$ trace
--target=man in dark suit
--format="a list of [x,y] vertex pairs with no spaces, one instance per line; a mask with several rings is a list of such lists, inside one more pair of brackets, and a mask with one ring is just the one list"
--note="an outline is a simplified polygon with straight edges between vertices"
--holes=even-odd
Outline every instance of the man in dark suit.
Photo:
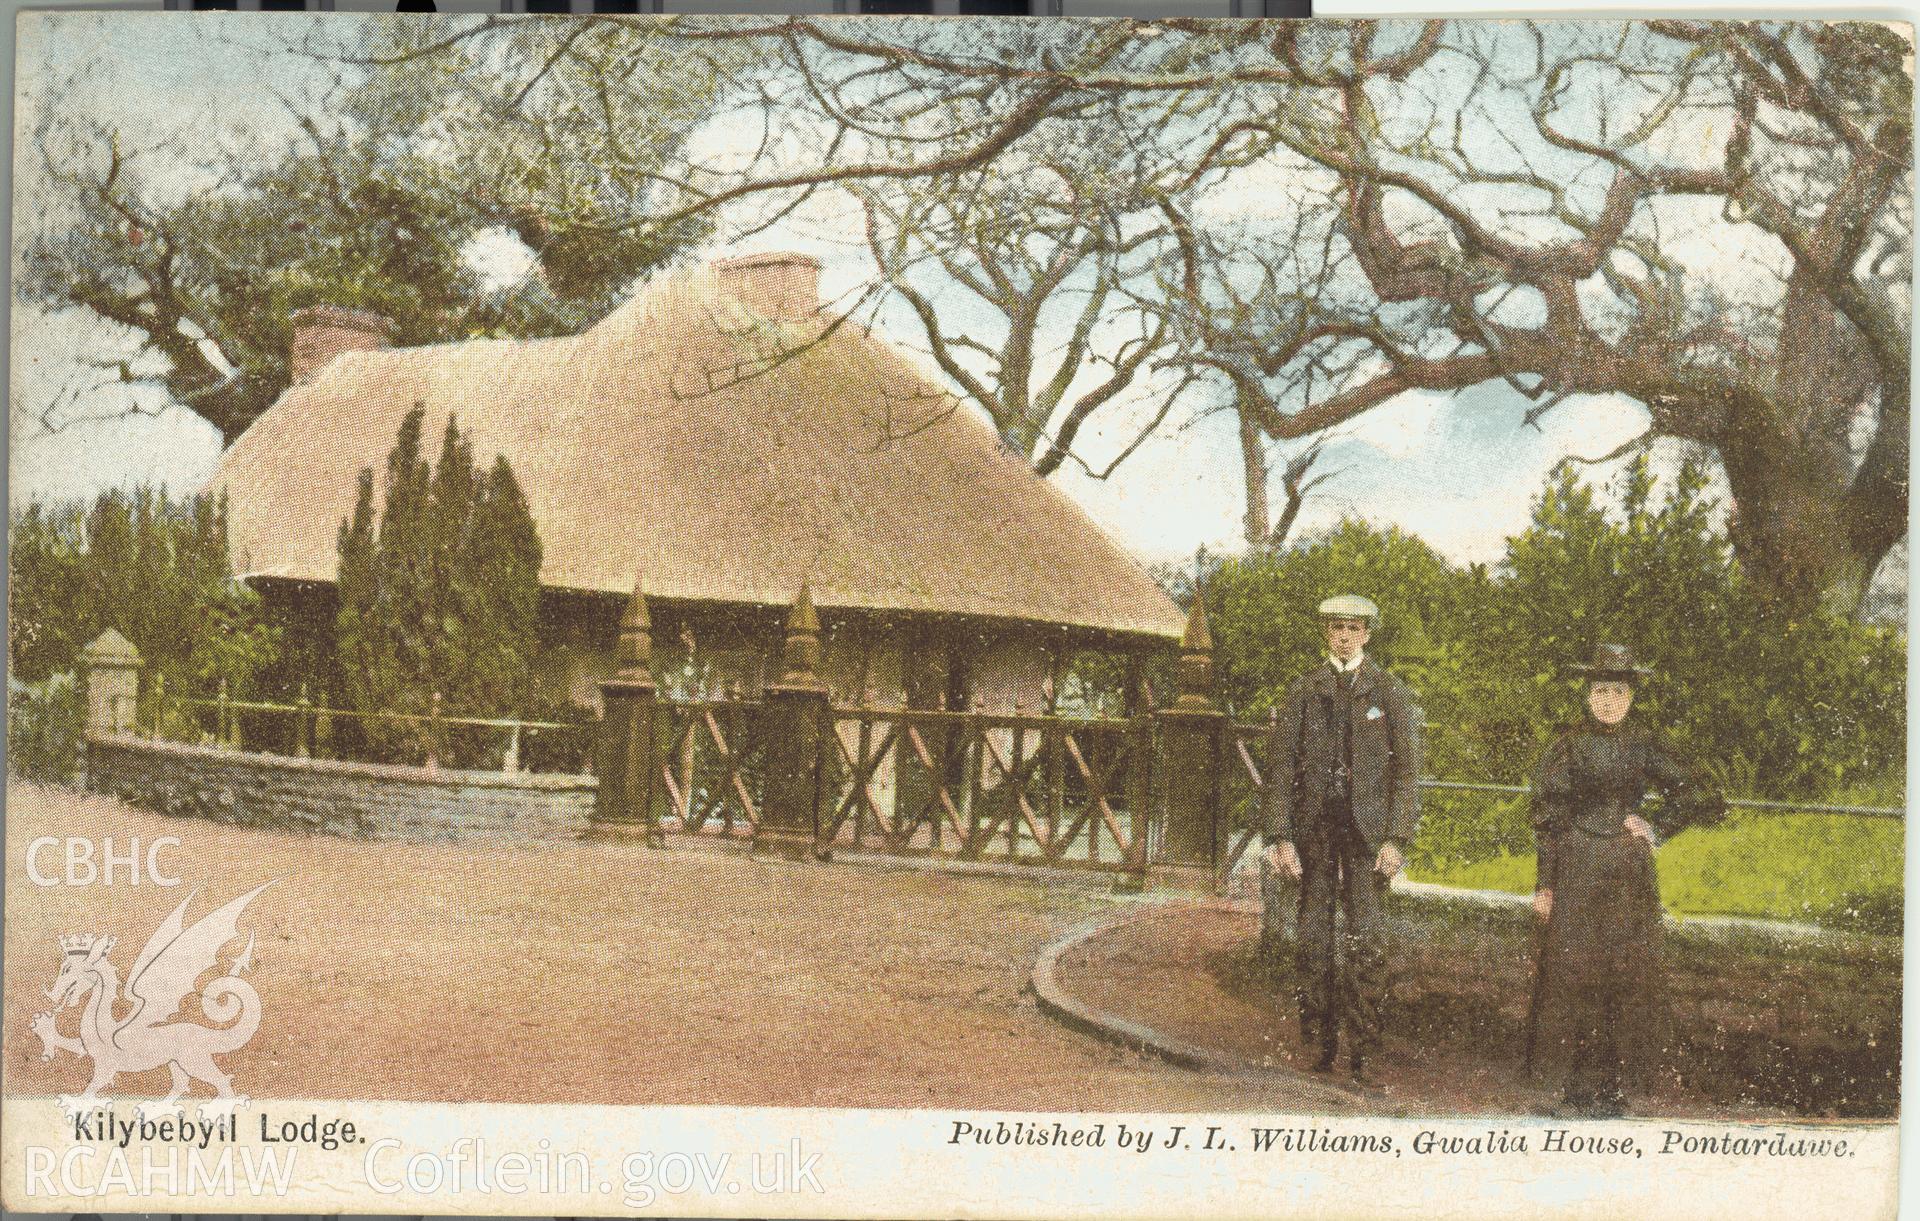
[[[1364,654],[1379,609],[1367,598],[1344,594],[1319,604],[1329,659],[1295,681],[1285,693],[1266,786],[1265,853],[1269,866],[1300,882],[1294,978],[1305,1042],[1320,1049],[1319,1071],[1333,1069],[1343,1025],[1348,1031],[1351,1074],[1357,1082],[1370,1082],[1365,1063],[1381,1039],[1380,1004],[1387,986],[1386,931],[1382,905],[1388,882],[1404,866],[1404,853],[1417,829],[1420,715],[1411,690]],[[1344,932],[1336,938],[1336,913],[1344,917]]]

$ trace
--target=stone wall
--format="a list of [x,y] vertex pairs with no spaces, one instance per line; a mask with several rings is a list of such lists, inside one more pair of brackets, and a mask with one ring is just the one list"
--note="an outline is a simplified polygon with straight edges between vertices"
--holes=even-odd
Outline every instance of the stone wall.
[[90,736],[86,743],[86,783],[89,788],[165,814],[270,829],[311,831],[359,838],[412,841],[447,840],[527,841],[576,838],[588,828],[598,783],[590,776],[436,770],[239,752],[117,736]]

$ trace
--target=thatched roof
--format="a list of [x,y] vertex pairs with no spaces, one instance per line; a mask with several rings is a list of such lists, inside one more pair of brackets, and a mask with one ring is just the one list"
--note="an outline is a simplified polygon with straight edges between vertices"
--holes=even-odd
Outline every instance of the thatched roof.
[[936,389],[898,353],[850,323],[823,335],[820,318],[773,321],[723,289],[712,268],[664,278],[580,336],[532,341],[487,340],[341,354],[287,393],[223,455],[215,483],[229,495],[231,550],[240,576],[331,582],[337,573],[337,527],[351,511],[358,471],[371,466],[378,480],[402,417],[417,400],[425,405],[429,446],[453,411],[483,460],[505,452],[524,488],[544,546],[543,583],[551,588],[626,594],[639,570],[652,597],[770,605],[789,604],[806,579],[819,606],[960,614],[1178,637],[1183,617],[1146,572],[1075,504],[1002,446],[991,428]]

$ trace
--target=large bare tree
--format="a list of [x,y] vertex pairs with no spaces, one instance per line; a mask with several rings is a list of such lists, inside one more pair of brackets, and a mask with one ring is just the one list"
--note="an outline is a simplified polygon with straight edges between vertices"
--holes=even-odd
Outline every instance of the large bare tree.
[[[1665,436],[1708,445],[1719,457],[1735,498],[1732,538],[1748,572],[1788,604],[1815,597],[1856,608],[1878,563],[1906,532],[1912,167],[1906,44],[1886,26],[1663,23],[1289,27],[1275,36],[1275,53],[1306,85],[1247,127],[1278,162],[1330,183],[1335,200],[1313,292],[1290,298],[1277,326],[1212,331],[1228,361],[1296,394],[1247,397],[1263,429],[1275,437],[1310,437],[1413,390],[1456,391],[1503,380],[1525,398],[1529,422],[1584,395],[1625,395],[1647,408],[1649,426],[1635,446]],[[1200,288],[1189,303],[1217,313],[1227,293]]]
[[[1175,411],[1198,377],[1170,361],[1172,320],[1152,294],[1140,295],[1159,264],[1173,260],[1175,247],[1145,188],[1153,166],[1120,129],[1084,115],[1081,141],[1058,140],[1002,158],[978,170],[914,181],[909,188],[864,183],[853,189],[865,209],[867,248],[887,287],[907,306],[928,354],[959,392],[992,420],[1006,444],[1046,476],[1071,459],[1094,477],[1106,478]],[[1083,454],[1082,433],[1102,410],[1131,405],[1138,416],[1095,462]]]
[[[1138,320],[1087,348],[1136,380],[1158,363],[1205,375],[1270,442],[1310,441],[1411,390],[1453,392],[1504,382],[1532,421],[1599,395],[1629,397],[1648,411],[1647,443],[1666,436],[1710,446],[1734,491],[1733,539],[1747,571],[1789,603],[1816,595],[1851,606],[1906,525],[1911,189],[1909,48],[1891,28],[1870,24],[1648,22],[988,23],[805,19],[535,20],[458,21],[360,62],[409,76],[449,65],[483,70],[486,106],[432,119],[454,137],[509,131],[518,154],[473,193],[540,251],[670,248],[677,227],[753,202],[759,224],[843,187],[862,192],[876,221],[874,253],[888,284],[934,301],[933,271],[1004,317],[1068,299]],[[1050,405],[1059,370],[1038,369],[1014,338],[968,336],[964,316],[914,311],[948,346],[948,375],[1045,468],[1066,460],[1065,424],[1104,381],[1077,375]],[[1132,227],[1140,212],[1081,191],[1078,167],[1035,207],[982,229],[979,202],[1047,174],[1049,158],[1100,124],[1128,135],[1130,190],[1166,218],[1161,238]],[[708,92],[664,130],[622,105],[675,78],[697,78]],[[190,367],[205,324],[168,325],[153,345],[169,363]],[[709,156],[673,139],[718,119],[750,137]],[[137,267],[123,267],[111,307],[154,308]],[[1179,274],[1147,269],[1149,249],[1173,243],[1182,255]],[[100,233],[147,232],[105,199]],[[217,383],[204,371],[171,388],[185,396]],[[1222,226],[1221,198],[1252,214]],[[1033,244],[1011,242],[1021,219],[1033,222]]]
[[[808,72],[879,103],[862,121],[984,109],[945,129],[931,158],[872,157],[826,168],[827,176],[898,182],[937,162],[943,172],[991,165],[1096,94],[1161,121],[1153,180],[1194,267],[1164,301],[1182,316],[1183,357],[1225,378],[1238,411],[1272,439],[1311,439],[1411,390],[1454,391],[1503,382],[1524,398],[1526,423],[1595,395],[1627,396],[1647,408],[1649,426],[1634,446],[1669,437],[1710,447],[1734,490],[1733,541],[1751,576],[1789,603],[1817,595],[1851,608],[1906,524],[1911,179],[1907,44],[1887,26],[1857,23],[1324,23],[1313,26],[1129,22],[1015,55],[869,24],[789,20],[764,26]],[[1196,200],[1258,170],[1299,178],[1295,213],[1262,235],[1244,226],[1224,255],[1216,235],[1195,238]],[[1296,506],[1318,451],[1309,444],[1278,464]],[[1269,456],[1246,445],[1250,518],[1266,496],[1254,474]],[[1205,111],[1210,139],[1194,142],[1192,117]]]

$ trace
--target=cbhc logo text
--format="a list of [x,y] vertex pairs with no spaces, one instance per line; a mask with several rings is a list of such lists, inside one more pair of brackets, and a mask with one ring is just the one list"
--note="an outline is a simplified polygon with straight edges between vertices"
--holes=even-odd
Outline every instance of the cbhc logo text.
[[[158,837],[143,849],[140,837],[133,837],[120,850],[111,836],[97,843],[89,838],[41,836],[29,842],[26,855],[27,874],[31,882],[40,887],[130,884],[139,885],[144,881],[164,888],[180,885],[181,878],[163,873],[159,857],[164,849],[180,847],[181,839],[171,836]],[[51,853],[51,861],[44,862],[55,868],[65,865],[61,873],[42,872],[43,856]]]

